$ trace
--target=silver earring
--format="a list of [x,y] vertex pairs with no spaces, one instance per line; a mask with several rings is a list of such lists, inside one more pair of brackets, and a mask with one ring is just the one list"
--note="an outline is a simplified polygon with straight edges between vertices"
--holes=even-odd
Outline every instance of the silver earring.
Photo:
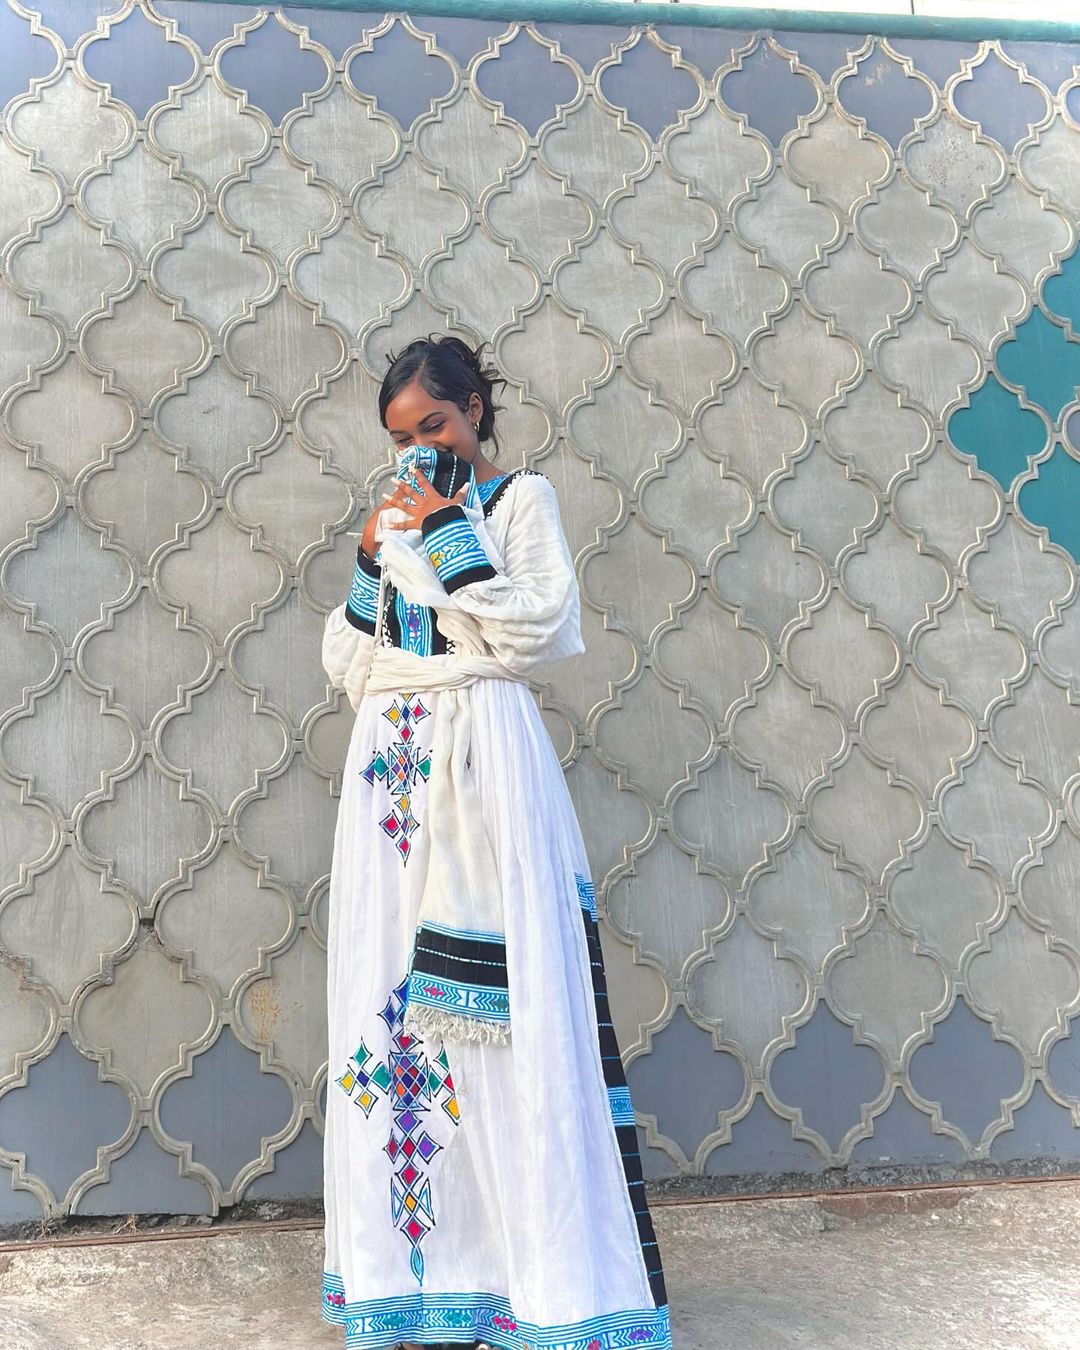
[[474,429],[478,434],[480,427],[480,421],[477,421],[474,425]]

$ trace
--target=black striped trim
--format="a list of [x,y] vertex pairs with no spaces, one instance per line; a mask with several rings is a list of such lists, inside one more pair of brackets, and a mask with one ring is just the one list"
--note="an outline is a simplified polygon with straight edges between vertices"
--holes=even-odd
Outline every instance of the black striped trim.
[[464,570],[443,582],[444,588],[448,594],[452,594],[458,589],[477,581],[489,580],[497,575],[496,569],[488,563]]
[[430,558],[438,576],[448,594],[475,581],[489,580],[498,574],[489,561],[461,504],[450,504],[431,513],[422,522],[421,533]]
[[358,545],[356,561],[357,566],[368,575],[377,579],[379,576],[381,569],[380,565],[366,554],[361,546]]
[[[657,1308],[666,1305],[667,1298],[661,1257],[646,1197],[636,1129],[633,1125],[615,1126],[627,1186],[634,1214],[651,1293]],[[610,1089],[626,1087],[626,1078],[610,1013],[598,922],[583,904],[581,911],[584,924],[596,1006],[600,1049],[606,1086]]]
[[433,930],[423,925],[417,930],[411,972],[451,980],[456,982],[506,990],[508,986],[505,942],[474,937],[464,938]]
[[[374,636],[376,629],[375,621],[367,619],[358,613],[346,601],[345,610],[345,618],[350,625],[370,636]],[[375,581],[377,585],[381,570],[380,566],[363,551],[362,547],[358,545],[356,557],[356,567]]]
[[396,601],[398,593],[397,589],[389,580],[384,587],[384,626],[392,646],[399,649],[402,644],[402,635],[397,613]]
[[444,525],[457,520],[468,521],[463,509],[459,504],[451,503],[428,514],[421,523],[421,536],[426,539],[433,531]]

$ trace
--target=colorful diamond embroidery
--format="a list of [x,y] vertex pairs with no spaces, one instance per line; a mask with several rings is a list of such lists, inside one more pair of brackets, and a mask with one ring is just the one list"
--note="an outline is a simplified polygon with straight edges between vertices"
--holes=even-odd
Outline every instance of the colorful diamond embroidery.
[[390,1085],[390,1077],[385,1065],[380,1063],[370,1074],[367,1070],[371,1055],[362,1040],[360,1045],[350,1058],[345,1072],[335,1081],[368,1116],[381,1095],[386,1095]]
[[460,1116],[445,1047],[431,1061],[403,1026],[408,983],[407,977],[391,994],[380,1015],[391,1033],[388,1060],[369,1070],[371,1055],[363,1041],[350,1058],[345,1072],[335,1081],[369,1117],[372,1106],[383,1096],[389,1096],[392,1116],[391,1130],[384,1150],[391,1164],[391,1213],[394,1224],[411,1243],[410,1266],[419,1283],[423,1282],[424,1262],[419,1243],[435,1224],[430,1185],[425,1167],[443,1147],[427,1131],[424,1122],[436,1102],[456,1127]]
[[361,774],[372,787],[377,780],[384,782],[393,804],[390,810],[380,821],[381,828],[392,841],[403,863],[407,863],[412,845],[412,836],[420,825],[412,810],[412,793],[419,779],[427,780],[430,772],[430,753],[420,748],[415,739],[415,724],[430,715],[419,699],[410,694],[405,694],[395,700],[383,713],[397,732],[398,739],[383,750],[374,750],[370,764]]

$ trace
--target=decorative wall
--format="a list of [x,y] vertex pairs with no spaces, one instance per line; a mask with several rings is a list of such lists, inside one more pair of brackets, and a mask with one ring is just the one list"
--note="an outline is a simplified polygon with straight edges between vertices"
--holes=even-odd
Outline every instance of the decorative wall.
[[357,529],[392,460],[374,406],[385,352],[430,329],[488,338],[507,379],[502,462],[537,466],[556,483],[581,580],[587,656],[557,667],[538,690],[591,846],[616,1012],[650,1175],[728,1189],[1080,1167],[1080,669],[1080,259],[1080,48],[672,28],[538,25],[143,0],[2,0],[0,16],[0,1222],[76,1213],[214,1212],[243,1198],[321,1194],[327,868],[351,713],[327,688],[318,655],[324,613],[348,592]]

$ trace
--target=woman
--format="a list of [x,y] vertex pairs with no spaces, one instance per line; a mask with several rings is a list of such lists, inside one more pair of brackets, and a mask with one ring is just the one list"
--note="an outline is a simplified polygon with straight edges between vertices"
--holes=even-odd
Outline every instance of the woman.
[[330,1060],[325,1146],[326,1259],[322,1315],[344,1325],[348,1347],[488,1346],[511,1350],[607,1350],[627,1346],[671,1347],[662,1269],[642,1184],[633,1115],[608,1010],[593,891],[583,843],[560,765],[525,679],[545,663],[583,651],[577,586],[553,488],[539,472],[497,470],[481,448],[494,440],[493,376],[464,342],[434,338],[414,341],[391,362],[379,395],[380,418],[399,450],[396,486],[363,527],[351,595],[327,617],[322,660],[333,686],[346,690],[357,713],[344,770],[331,876],[328,995]]

